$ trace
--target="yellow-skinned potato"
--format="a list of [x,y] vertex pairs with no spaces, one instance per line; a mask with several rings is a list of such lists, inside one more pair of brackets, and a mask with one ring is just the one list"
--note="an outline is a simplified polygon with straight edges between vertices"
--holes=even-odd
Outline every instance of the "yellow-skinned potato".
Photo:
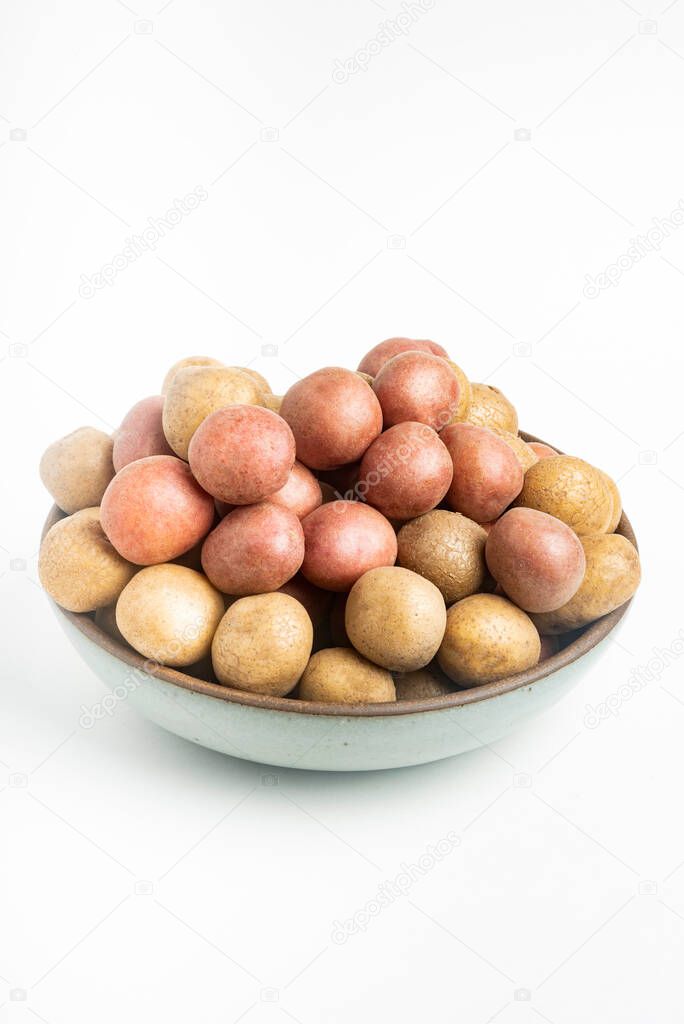
[[459,396],[456,408],[449,422],[451,423],[467,421],[469,417],[472,401],[472,386],[470,381],[460,366],[448,358],[447,361],[457,378],[459,383]]
[[170,446],[179,457],[187,461],[189,445],[196,430],[207,417],[222,408],[234,405],[261,405],[262,391],[254,379],[240,370],[218,366],[188,366],[177,371],[170,383],[164,406],[162,418],[164,433]]
[[540,460],[526,472],[522,490],[513,504],[535,509],[552,515],[566,523],[580,536],[608,532],[614,513],[614,500],[600,471],[583,460],[573,456],[560,455]]
[[606,533],[614,533],[619,525],[622,515],[622,501],[621,494],[617,485],[613,478],[603,471],[599,469],[598,471],[603,479],[606,486],[611,496],[613,504],[612,516]]
[[481,383],[472,383],[471,403],[467,421],[479,426],[487,427],[491,429],[498,428],[517,435],[519,427],[517,412],[513,405],[499,389],[493,386]]
[[368,703],[391,702],[396,699],[394,682],[389,672],[364,658],[353,649],[346,647],[323,649],[312,656],[299,684],[299,698],[303,700],[338,703]]
[[541,633],[556,635],[580,628],[606,615],[620,607],[632,597],[639,585],[641,576],[639,555],[635,547],[623,536],[616,534],[598,534],[580,538],[586,557],[586,569],[583,581],[572,599],[556,611],[532,616]]
[[225,364],[215,358],[206,356],[190,356],[177,361],[169,370],[164,379],[161,390],[162,396],[166,394],[175,375],[179,370],[192,366],[217,367],[223,367]]
[[69,514],[85,509],[99,506],[103,495],[114,474],[113,457],[113,439],[94,427],[82,427],[50,445],[43,454],[40,464],[40,478],[60,509]]
[[490,594],[477,594],[466,598],[452,606],[448,611],[445,635],[438,656],[439,665],[449,678],[461,686],[482,685],[534,667],[540,660],[541,644],[539,634],[530,617],[506,598]]
[[242,598],[231,605],[218,626],[212,646],[212,661],[219,683],[251,692],[275,696],[284,696],[294,688],[307,666],[313,645],[313,625],[307,609],[296,599],[284,593],[276,592]]
[[186,567],[171,563],[148,566],[139,571],[122,592],[116,605],[116,624],[127,642],[142,655],[161,664],[178,667],[192,665],[208,655],[214,634],[225,610],[223,597],[202,574]]
[[404,674],[394,673],[394,680],[397,700],[422,700],[446,695],[454,691],[454,685],[442,671],[437,663],[433,662],[425,668]]
[[264,396],[272,393],[272,389],[269,383],[265,377],[257,371],[248,367],[234,366],[228,368],[237,370],[248,375],[256,382]]
[[446,620],[446,610],[443,597],[437,587],[428,580],[405,568],[390,566],[369,570],[354,584],[348,597],[345,614],[346,630],[353,645],[364,657],[393,672],[406,672],[425,667],[434,658],[443,637]]
[[104,533],[101,525],[99,508],[82,509],[53,525],[46,535],[41,545],[38,567],[40,580],[44,588],[61,607],[73,612],[88,612],[112,604],[137,571],[137,567],[120,556]]
[[514,452],[520,461],[524,473],[539,461],[539,457],[534,451],[518,434],[514,434],[509,431],[496,427],[490,427],[494,432],[505,441]]

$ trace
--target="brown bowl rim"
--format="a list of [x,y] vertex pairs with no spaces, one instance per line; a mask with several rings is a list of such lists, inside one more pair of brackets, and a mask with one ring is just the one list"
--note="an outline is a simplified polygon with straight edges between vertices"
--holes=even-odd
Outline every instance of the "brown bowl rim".
[[[177,669],[151,663],[143,656],[101,630],[88,613],[76,613],[68,611],[51,601],[56,611],[63,616],[81,633],[109,654],[137,670],[178,687],[229,703],[287,713],[349,718],[391,717],[433,711],[440,711],[485,701],[531,685],[576,662],[606,639],[626,613],[631,603],[631,599],[615,611],[591,624],[562,650],[529,670],[492,682],[438,697],[370,704],[349,704],[317,702],[255,694],[195,678]],[[639,549],[629,518],[624,513],[615,532],[625,537]],[[42,538],[51,527],[66,515],[54,504],[42,530]],[[540,441],[533,435],[519,431],[524,441]]]

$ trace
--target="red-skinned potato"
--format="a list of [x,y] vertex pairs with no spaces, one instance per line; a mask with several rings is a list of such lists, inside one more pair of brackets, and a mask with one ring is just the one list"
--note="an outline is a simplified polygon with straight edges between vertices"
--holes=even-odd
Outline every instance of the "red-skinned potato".
[[113,439],[113,462],[115,471],[118,472],[130,463],[149,456],[174,454],[165,437],[162,424],[162,412],[165,398],[160,395],[154,395],[143,399],[134,405],[125,416]]
[[236,596],[254,595],[276,591],[295,576],[301,566],[304,555],[304,536],[299,519],[290,511],[269,501],[239,508],[225,516],[204,542],[202,553],[202,566],[209,580],[224,593]]
[[338,592],[348,591],[361,575],[373,568],[394,565],[397,553],[397,539],[391,524],[376,510],[358,502],[336,501],[320,507],[303,520],[306,549],[302,570],[303,575],[318,587]]
[[233,405],[216,411],[203,420],[191,439],[188,453],[191,470],[201,487],[221,501],[238,506],[255,504],[267,498],[286,484],[295,462],[295,441],[291,430],[281,417],[267,409],[251,405]]
[[498,518],[521,491],[524,477],[521,465],[514,452],[503,440],[488,429],[464,423],[458,423],[446,427],[440,435],[452,458],[454,466],[453,481],[445,499],[450,509],[459,512],[478,523],[487,523]]
[[123,557],[137,565],[150,565],[171,561],[188,551],[206,535],[212,526],[215,511],[213,499],[195,481],[187,464],[173,456],[158,455],[145,458],[129,464],[114,477],[103,496],[101,508],[101,520],[104,531],[112,544]]
[[376,376],[386,363],[395,356],[408,351],[420,351],[447,358],[448,354],[442,346],[430,340],[419,340],[402,337],[392,337],[378,344],[365,355],[358,366],[358,371],[366,374],[372,378]]
[[405,422],[392,427],[373,442],[362,460],[357,491],[360,497],[376,508],[388,518],[399,520],[413,519],[435,508],[446,495],[453,478],[453,464],[448,450],[433,429],[420,422]]
[[298,459],[310,468],[321,470],[336,468],[359,460],[382,429],[382,410],[372,388],[353,371],[335,367],[328,367],[317,371],[294,384],[283,398],[280,414],[292,429],[296,442]]
[[321,505],[323,500],[320,484],[310,470],[301,463],[295,462],[286,482],[279,490],[269,496],[269,501],[292,511],[298,518],[302,519]]
[[537,613],[554,611],[566,604],[577,591],[584,577],[586,562],[584,551],[578,537],[565,523],[543,512],[526,508],[514,508],[505,513],[490,531],[485,550],[488,568],[510,599],[525,611]]
[[398,355],[389,360],[374,379],[373,388],[381,406],[385,429],[410,420],[426,424],[436,430],[440,430],[452,420],[459,403],[460,387],[455,373],[444,359],[430,353],[410,351]]

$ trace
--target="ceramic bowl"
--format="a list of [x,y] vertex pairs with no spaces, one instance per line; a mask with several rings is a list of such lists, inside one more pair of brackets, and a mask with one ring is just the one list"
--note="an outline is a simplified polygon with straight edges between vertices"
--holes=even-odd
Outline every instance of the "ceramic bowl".
[[[497,741],[558,701],[601,659],[607,637],[617,629],[627,610],[627,605],[589,626],[561,651],[527,672],[437,698],[365,705],[326,704],[250,694],[196,678],[184,672],[154,664],[101,630],[91,615],[66,612],[51,601],[60,624],[73,645],[110,691],[99,704],[84,712],[81,724],[88,728],[99,718],[112,714],[122,700],[128,701],[153,722],[194,743],[243,759],[280,767],[333,771],[351,771],[395,768],[441,760]],[[624,515],[617,531],[637,544],[628,518]],[[45,525],[44,532],[64,515],[54,506]]]

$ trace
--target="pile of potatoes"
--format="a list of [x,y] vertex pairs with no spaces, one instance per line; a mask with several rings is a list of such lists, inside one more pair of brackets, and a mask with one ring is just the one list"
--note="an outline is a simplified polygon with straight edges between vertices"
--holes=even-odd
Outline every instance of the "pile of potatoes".
[[143,399],[128,412],[113,437],[87,426],[50,445],[41,460],[40,477],[65,516],[45,536],[38,561],[42,585],[57,603],[71,612],[93,613],[101,628],[154,663],[182,668],[195,676],[254,693],[325,702],[385,702],[439,696],[529,670],[570,641],[580,629],[630,600],[641,579],[638,552],[617,530],[623,509],[614,480],[584,460],[520,438],[516,409],[497,388],[471,382],[441,346],[432,341],[392,338],[373,347],[355,371],[337,367],[320,368],[277,397],[261,374],[207,357],[184,358],[168,371],[159,394]]

